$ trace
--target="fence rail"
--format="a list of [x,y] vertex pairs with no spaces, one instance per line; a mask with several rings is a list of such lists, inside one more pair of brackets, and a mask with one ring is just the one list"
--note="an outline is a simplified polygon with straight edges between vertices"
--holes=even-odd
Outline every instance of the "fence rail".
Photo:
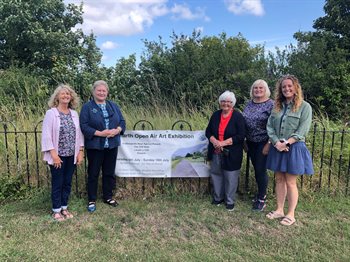
[[[342,194],[349,195],[350,167],[350,131],[346,130],[327,130],[323,127],[314,124],[310,132],[306,142],[311,154],[313,160],[315,172],[314,176],[302,176],[299,180],[299,187],[303,190],[321,191],[326,191],[332,194],[338,193]],[[19,131],[14,123],[10,122],[0,122],[0,163],[2,166],[0,176],[20,176],[23,182],[30,187],[50,187],[50,175],[48,167],[42,160],[40,151],[41,129],[42,120],[35,125],[34,130],[28,131]],[[162,192],[168,187],[174,187],[178,190],[185,191],[209,192],[210,186],[210,178],[118,178],[118,187],[117,192],[131,191],[144,194],[150,193],[158,191]],[[241,173],[239,192],[244,193],[250,193],[256,190],[254,174],[249,159],[245,153]],[[85,161],[82,166],[77,169],[73,183],[75,193],[79,195],[85,194],[87,175],[87,164]],[[154,125],[150,122],[146,120],[138,120],[133,127],[134,130],[154,130]],[[176,120],[171,127],[172,130],[192,130],[191,124],[184,120]],[[269,176],[273,179],[273,175],[270,171]],[[273,183],[270,183],[270,188],[273,188]]]

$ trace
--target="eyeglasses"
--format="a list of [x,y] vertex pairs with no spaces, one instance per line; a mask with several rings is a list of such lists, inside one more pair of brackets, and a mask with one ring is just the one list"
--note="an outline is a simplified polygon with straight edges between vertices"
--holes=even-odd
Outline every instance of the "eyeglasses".
[[220,101],[220,103],[232,103],[232,101],[227,101],[224,100]]

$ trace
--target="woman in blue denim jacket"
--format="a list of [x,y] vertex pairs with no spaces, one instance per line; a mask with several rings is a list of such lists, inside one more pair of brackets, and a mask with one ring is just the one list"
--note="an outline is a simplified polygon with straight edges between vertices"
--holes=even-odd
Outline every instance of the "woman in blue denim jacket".
[[88,211],[93,213],[96,209],[96,204],[99,172],[102,167],[102,180],[103,198],[104,202],[111,206],[117,206],[118,204],[113,198],[113,191],[115,187],[116,180],[115,175],[115,170],[118,151],[118,146],[120,146],[120,137],[124,132],[126,127],[124,118],[118,106],[107,99],[109,89],[107,83],[102,80],[94,82],[92,89],[93,99],[83,105],[80,116],[80,126],[85,139],[85,146],[87,154],[88,162]]
[[[295,223],[295,209],[297,205],[298,199],[297,176],[305,174],[313,175],[313,167],[310,154],[305,144],[305,137],[310,129],[312,118],[312,110],[311,105],[304,101],[301,87],[297,77],[288,75],[281,78],[277,83],[275,93],[275,105],[271,115],[268,120],[267,129],[270,141],[274,146],[270,148],[267,160],[267,168],[275,172],[277,207],[275,211],[272,211],[266,215],[270,219],[282,218],[281,224],[289,226]],[[288,201],[288,210],[286,216],[284,213],[284,206],[286,196]]]

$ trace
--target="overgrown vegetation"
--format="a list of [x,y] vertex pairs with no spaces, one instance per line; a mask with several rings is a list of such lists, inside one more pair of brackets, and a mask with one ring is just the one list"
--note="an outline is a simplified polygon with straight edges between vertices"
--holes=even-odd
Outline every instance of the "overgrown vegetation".
[[249,96],[249,87],[257,78],[264,78],[273,89],[277,79],[283,74],[290,73],[295,74],[302,84],[306,98],[312,105],[316,112],[327,114],[332,120],[339,119],[344,123],[349,122],[350,108],[350,44],[348,11],[350,7],[350,2],[342,0],[326,0],[324,9],[326,15],[316,20],[314,24],[315,32],[295,32],[297,46],[291,45],[273,53],[265,51],[262,45],[251,46],[243,35],[232,36],[222,33],[217,36],[203,36],[196,32],[189,36],[172,34],[170,47],[162,39],[154,40],[144,40],[145,50],[140,59],[140,64],[136,64],[135,54],[117,61],[114,67],[101,67],[101,51],[96,47],[95,35],[84,35],[81,30],[71,31],[73,27],[83,22],[81,6],[65,5],[64,0],[26,1],[5,0],[0,2],[0,75],[0,104],[7,106],[9,100],[22,101],[27,106],[45,104],[54,87],[62,81],[71,84],[85,102],[90,96],[90,86],[96,79],[104,79],[110,84],[111,98],[119,103],[136,106],[155,105],[159,108],[173,107],[182,112],[186,112],[189,108],[201,111],[203,107],[214,108],[217,96],[227,89],[234,90],[238,99],[238,105],[242,105]]

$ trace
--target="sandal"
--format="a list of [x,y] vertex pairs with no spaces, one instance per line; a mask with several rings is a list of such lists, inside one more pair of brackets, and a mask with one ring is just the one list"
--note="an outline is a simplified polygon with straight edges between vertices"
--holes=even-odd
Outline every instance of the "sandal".
[[115,201],[117,200],[111,199],[107,199],[109,200],[105,200],[104,202],[109,205],[115,207],[119,204]]
[[287,226],[291,226],[292,225],[296,222],[295,218],[291,218],[291,217],[286,216],[281,220],[280,224]]
[[53,212],[52,215],[52,217],[55,221],[60,222],[65,220],[65,217],[63,216],[62,215],[60,212]]
[[69,219],[73,218],[73,214],[71,213],[66,209],[62,209],[61,212],[61,213],[64,217],[65,219]]
[[88,211],[92,213],[92,212],[96,211],[96,202],[89,202],[88,205],[87,210],[88,208]]
[[269,212],[266,216],[267,218],[272,220],[275,219],[283,218],[284,216],[284,214],[279,213],[275,211],[273,211]]

